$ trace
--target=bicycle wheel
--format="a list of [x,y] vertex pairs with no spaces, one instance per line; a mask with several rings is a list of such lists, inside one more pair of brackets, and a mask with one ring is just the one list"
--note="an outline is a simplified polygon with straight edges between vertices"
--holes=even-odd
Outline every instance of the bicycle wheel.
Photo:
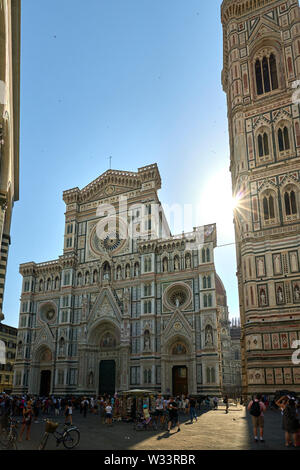
[[39,450],[44,450],[48,440],[49,434],[45,432],[43,436],[39,446],[38,449]]
[[73,430],[67,431],[66,432],[64,435],[63,440],[63,444],[67,449],[71,449],[75,447],[79,444],[80,438],[80,434],[78,430],[74,429]]

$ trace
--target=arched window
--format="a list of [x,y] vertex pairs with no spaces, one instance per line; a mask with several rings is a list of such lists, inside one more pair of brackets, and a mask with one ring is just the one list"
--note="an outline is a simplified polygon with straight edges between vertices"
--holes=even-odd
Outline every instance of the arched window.
[[206,374],[207,383],[211,383],[211,372],[210,368],[207,367]]
[[212,367],[211,370],[211,382],[214,383],[215,383],[215,368]]
[[207,279],[205,275],[203,278],[203,288],[206,289],[207,287]]
[[202,252],[202,262],[205,263],[206,261],[206,257],[205,250],[203,247]]
[[209,262],[210,262],[210,251],[208,247],[206,250],[206,261]]
[[207,278],[207,287],[210,288],[211,288],[211,278],[210,274]]
[[297,208],[297,204],[295,191],[292,189],[285,191],[284,196],[284,201],[285,211],[287,216],[294,215],[298,213]]
[[278,80],[276,58],[273,52],[269,57],[265,56],[261,59],[257,59],[255,63],[255,71],[256,83],[257,95],[261,95],[265,93],[268,93],[273,90],[278,89]]
[[88,271],[85,273],[85,284],[88,284],[90,279],[90,275]]
[[82,274],[79,272],[77,276],[77,286],[81,286],[82,284]]
[[278,144],[279,150],[280,152],[285,151],[290,149],[290,145],[289,132],[287,126],[285,126],[278,129]]
[[278,81],[277,70],[276,59],[274,55],[275,54],[271,54],[269,59],[270,69],[271,79],[272,89],[278,89]]
[[55,279],[55,289],[58,289],[59,287],[59,279],[58,275]]
[[262,133],[264,134],[259,134],[258,137],[258,151],[259,157],[268,156],[269,154],[269,141],[268,136],[266,132]]
[[274,201],[272,195],[268,195],[263,198],[263,206],[264,220],[267,221],[275,218]]
[[111,270],[109,263],[106,261],[103,265],[103,279],[106,280],[110,280],[110,276]]
[[210,293],[208,296],[208,307],[211,307],[212,305],[212,296]]
[[208,305],[207,299],[207,295],[205,294],[203,298],[204,302],[204,307],[207,307]]
[[139,264],[137,261],[134,266],[134,277],[140,276],[139,275]]

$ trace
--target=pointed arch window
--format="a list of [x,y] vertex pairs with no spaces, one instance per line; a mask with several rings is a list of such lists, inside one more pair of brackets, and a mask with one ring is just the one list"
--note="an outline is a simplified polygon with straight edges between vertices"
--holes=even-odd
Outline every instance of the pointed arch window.
[[205,275],[203,278],[203,288],[206,289],[207,287],[207,279]]
[[289,132],[287,126],[285,126],[278,129],[278,142],[279,150],[280,152],[285,151],[290,149],[290,145]]
[[265,56],[261,59],[257,59],[255,63],[255,71],[256,83],[257,95],[261,95],[265,93],[268,93],[278,88],[278,79],[276,57],[272,52],[269,57]]
[[211,278],[210,274],[207,278],[207,287],[210,288],[211,288]]
[[272,195],[268,195],[270,196],[264,196],[263,201],[263,206],[264,220],[267,221],[275,218],[274,199]]
[[206,261],[209,262],[210,262],[210,251],[208,247],[206,250]]
[[206,255],[204,247],[202,250],[202,262],[205,263],[206,261]]
[[297,208],[297,204],[295,191],[293,190],[289,190],[284,193],[284,197],[285,211],[287,216],[294,215],[298,213]]
[[265,132],[258,135],[258,151],[259,157],[268,156],[269,154],[269,141],[268,134]]

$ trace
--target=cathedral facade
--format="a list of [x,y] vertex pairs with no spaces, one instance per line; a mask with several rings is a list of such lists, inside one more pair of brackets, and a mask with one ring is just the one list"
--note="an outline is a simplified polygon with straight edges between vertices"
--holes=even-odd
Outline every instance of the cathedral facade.
[[300,244],[300,115],[299,111],[300,61],[300,14],[298,0],[224,0],[221,9],[224,43],[224,63],[222,75],[223,88],[227,95],[232,183],[233,193],[238,199],[234,220],[235,224],[238,284],[240,303],[242,362],[244,395],[250,396],[257,392],[272,393],[282,388],[300,392],[300,367],[293,355],[300,339],[300,279],[299,266]]
[[109,170],[81,190],[76,188],[63,192],[63,198],[66,205],[64,247],[62,256],[55,260],[37,264],[33,262],[22,264],[19,268],[23,278],[13,393],[48,394],[81,394],[96,395],[137,388],[144,388],[166,394],[199,394],[220,395],[222,388],[222,365],[221,318],[227,323],[222,335],[230,341],[228,310],[222,314],[217,297],[223,294],[223,287],[215,271],[214,252],[216,245],[216,224],[196,228],[190,233],[183,233],[177,236],[171,235],[157,192],[162,185],[157,165],[153,164],[133,172]]

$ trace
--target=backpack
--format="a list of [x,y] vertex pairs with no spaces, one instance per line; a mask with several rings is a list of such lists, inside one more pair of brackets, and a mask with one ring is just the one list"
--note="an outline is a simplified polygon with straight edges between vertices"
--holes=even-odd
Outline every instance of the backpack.
[[259,417],[261,413],[260,404],[258,401],[253,401],[253,402],[250,409],[250,414],[255,417]]

